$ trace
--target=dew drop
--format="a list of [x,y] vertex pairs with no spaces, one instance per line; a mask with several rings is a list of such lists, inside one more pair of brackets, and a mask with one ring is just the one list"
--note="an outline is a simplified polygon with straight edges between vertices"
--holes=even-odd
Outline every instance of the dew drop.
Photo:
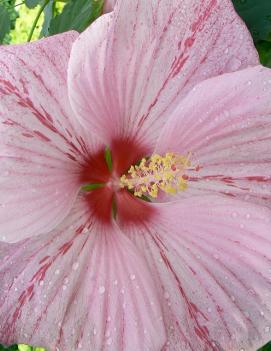
[[72,267],[72,268],[75,272],[78,268],[79,266],[79,263],[77,262],[75,262]]
[[107,345],[111,345],[112,343],[112,338],[108,338],[106,342]]
[[165,292],[164,294],[164,298],[167,299],[169,299],[170,296],[168,292]]
[[131,280],[135,280],[135,278],[136,278],[134,274],[131,274],[130,277]]
[[105,287],[104,286],[100,286],[99,289],[99,294],[101,294],[101,295],[105,293]]

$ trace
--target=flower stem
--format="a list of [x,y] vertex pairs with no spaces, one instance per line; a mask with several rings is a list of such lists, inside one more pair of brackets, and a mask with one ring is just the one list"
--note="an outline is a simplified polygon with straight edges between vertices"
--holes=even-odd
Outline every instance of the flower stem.
[[40,8],[34,21],[31,28],[27,41],[30,42],[32,38],[34,31],[37,25],[39,19],[43,11],[49,2],[51,0],[45,0],[43,4]]

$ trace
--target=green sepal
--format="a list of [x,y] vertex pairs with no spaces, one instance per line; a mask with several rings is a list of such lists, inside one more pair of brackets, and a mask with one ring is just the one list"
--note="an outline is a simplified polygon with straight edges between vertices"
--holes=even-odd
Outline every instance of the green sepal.
[[117,216],[117,206],[115,198],[113,198],[112,203],[112,215],[115,220]]
[[101,188],[102,187],[106,186],[105,185],[104,183],[90,183],[92,184],[87,184],[82,186],[81,189],[82,191],[86,191],[86,192]]
[[109,147],[107,146],[105,149],[104,158],[105,156],[106,163],[109,170],[111,173],[113,166],[112,157],[111,152]]

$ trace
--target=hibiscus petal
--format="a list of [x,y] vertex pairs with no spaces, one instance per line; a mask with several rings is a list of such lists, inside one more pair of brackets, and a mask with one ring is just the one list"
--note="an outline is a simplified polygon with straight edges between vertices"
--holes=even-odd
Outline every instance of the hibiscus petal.
[[[258,64],[258,56],[246,27],[235,12],[230,0],[165,0],[161,1],[157,0],[122,0],[117,2],[114,13],[101,17],[84,32],[80,36],[73,47],[69,67],[69,93],[72,106],[81,122],[110,143],[114,137],[137,137],[139,142],[146,138],[146,142],[153,147],[161,127],[176,104],[195,84],[209,77],[253,65]],[[126,15],[131,12],[133,16]]]
[[83,161],[86,147],[81,137],[83,133],[80,126],[73,126],[70,121],[70,117],[73,113],[69,104],[66,79],[67,67],[71,46],[78,34],[74,31],[29,44],[16,46],[1,46],[0,51],[0,165],[1,170],[0,179],[1,188],[0,197],[0,240],[15,241],[21,240],[27,236],[51,230],[66,216],[71,207],[78,189],[78,168]]
[[271,192],[271,158],[270,154],[271,144],[271,70],[259,66],[214,78],[199,84],[183,101],[175,111],[162,132],[155,151],[162,154],[169,151],[173,151],[183,154],[192,153],[191,159],[193,166],[199,166],[197,171],[188,172],[190,178],[188,190],[178,195],[182,196],[201,195],[207,192],[215,192],[270,206]]
[[160,305],[154,285],[144,259],[133,245],[120,231],[117,226],[101,226],[89,213],[89,209],[82,201],[78,201],[71,214],[59,227],[49,234],[26,240],[25,242],[10,245],[10,249],[6,251],[6,246],[0,246],[0,256],[6,256],[1,260],[0,271],[0,340],[8,344],[18,342],[44,346],[51,350],[103,350],[108,348],[119,351],[126,350],[132,351],[145,350],[156,351],[161,349],[165,342],[164,327]]
[[254,351],[271,339],[271,300],[270,296],[271,286],[271,240],[270,236],[271,212],[266,208],[241,201],[215,196],[205,196],[197,200],[190,198],[179,202],[153,205],[157,211],[157,216],[140,228],[126,228],[128,235],[145,254],[157,285],[157,289],[164,301],[164,317],[167,327],[168,339],[167,346],[162,350],[179,351],[234,351],[239,350]]

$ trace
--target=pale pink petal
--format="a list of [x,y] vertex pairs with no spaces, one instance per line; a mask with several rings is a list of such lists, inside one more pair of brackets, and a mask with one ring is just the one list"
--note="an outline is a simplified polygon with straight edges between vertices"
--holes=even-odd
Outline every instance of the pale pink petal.
[[271,239],[270,235],[271,213],[267,208],[236,200],[215,196],[206,196],[198,199],[190,198],[179,202],[153,205],[157,211],[157,215],[139,228],[127,227],[127,234],[140,250],[144,252],[156,283],[160,296],[164,301],[164,310],[163,314],[167,327],[168,342],[163,351],[235,351],[239,350],[254,351],[271,339]]
[[237,15],[230,0],[149,0],[122,0],[117,2],[113,13],[101,17],[82,34],[73,46],[69,68],[69,94],[72,106],[81,122],[110,143],[113,138],[120,137],[138,138],[139,143],[143,140],[151,146],[153,146],[161,128],[180,99],[198,82],[221,73],[233,71],[252,65],[258,64],[258,56],[246,27]]
[[271,146],[271,70],[259,66],[234,73],[224,75],[204,82],[196,86],[194,90],[187,96],[175,111],[163,130],[156,147],[156,152],[163,154],[169,151],[173,151],[183,154],[192,152],[191,159],[193,167],[199,166],[197,171],[187,172],[190,177],[188,190],[183,192],[178,196],[202,195],[207,192],[214,192],[226,195],[264,204],[270,206],[271,196],[271,158],[270,154]]
[[114,8],[116,1],[117,0],[105,0],[104,2],[103,13],[111,12]]
[[30,44],[15,46],[1,46],[0,51],[0,181],[1,186],[0,197],[0,240],[17,241],[27,236],[51,230],[66,216],[71,207],[79,187],[78,178],[78,171],[85,157],[87,140],[80,126],[73,126],[70,121],[72,111],[69,104],[66,79],[68,62],[71,46],[77,35],[74,31]]
[[[14,244],[6,254],[0,265],[0,340],[5,343],[28,343],[45,347],[50,351],[63,350],[103,350],[132,351],[145,350],[156,351],[161,349],[165,342],[164,327],[160,305],[152,278],[144,259],[135,247],[121,232],[117,226],[104,226],[97,222],[83,202],[78,201],[71,214],[59,227],[49,234]],[[2,250],[6,250],[5,245]]]

